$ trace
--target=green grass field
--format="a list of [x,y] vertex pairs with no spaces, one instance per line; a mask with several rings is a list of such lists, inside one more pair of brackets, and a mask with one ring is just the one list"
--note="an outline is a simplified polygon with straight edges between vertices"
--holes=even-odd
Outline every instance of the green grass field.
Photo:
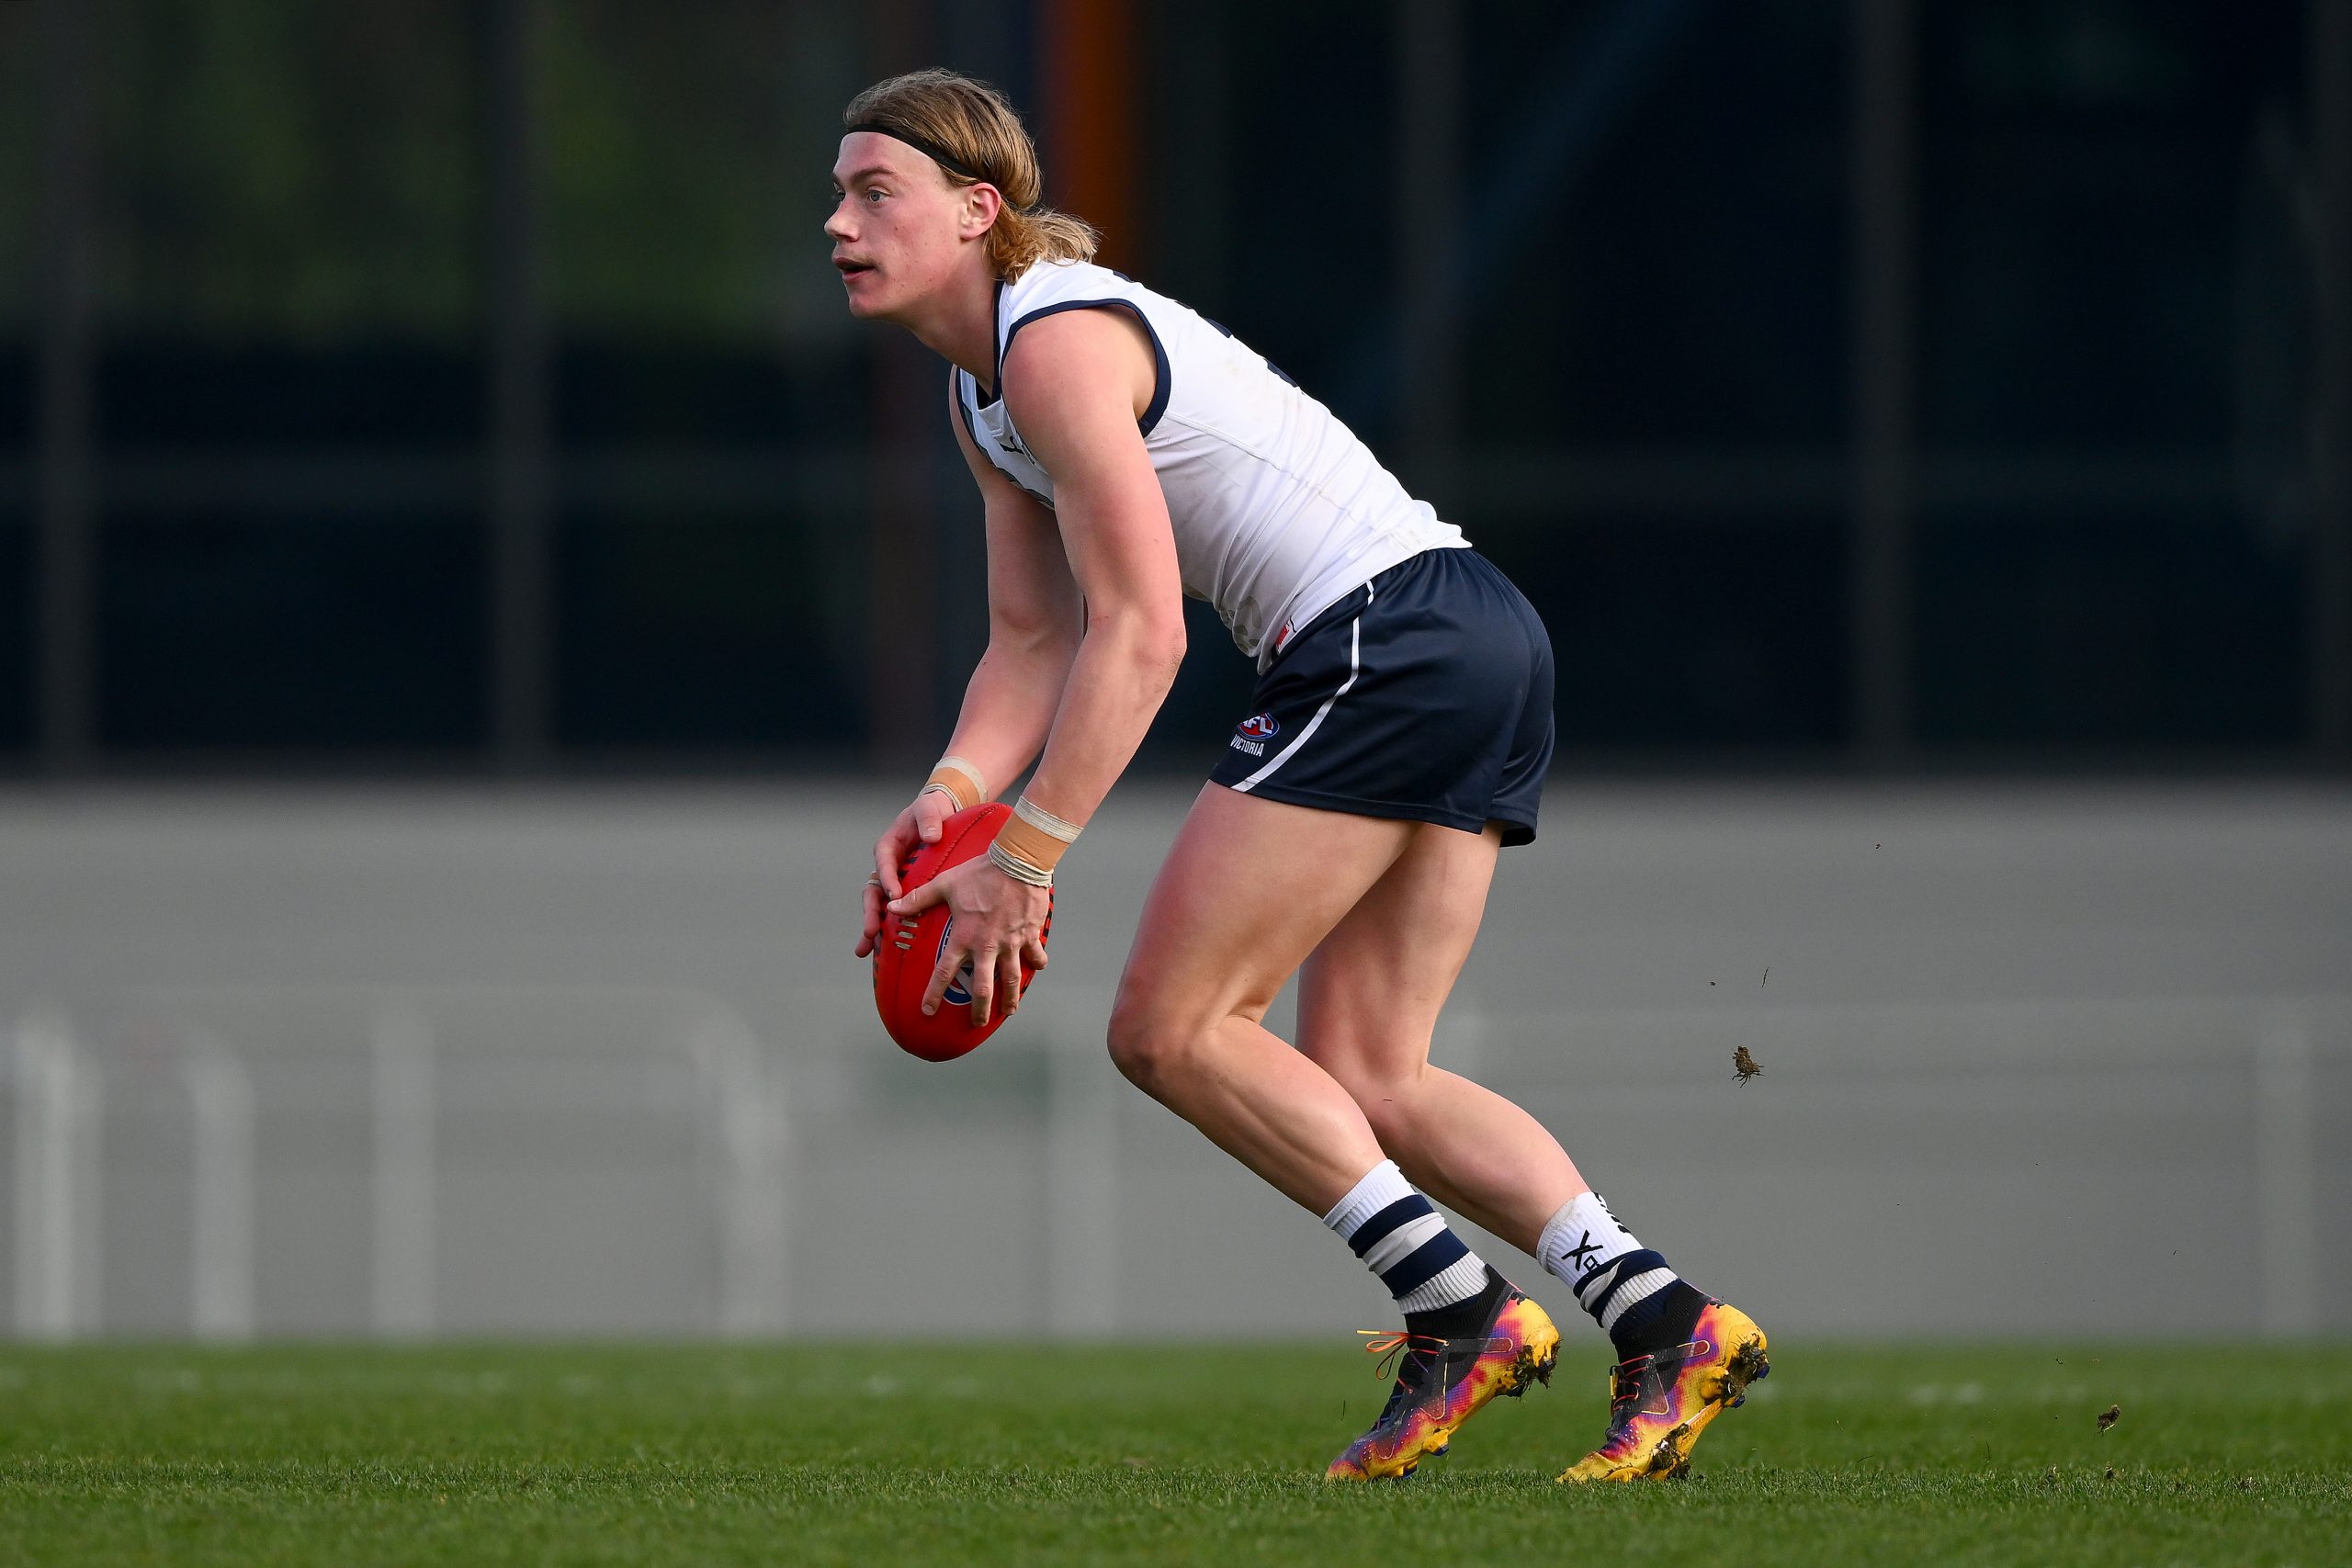
[[[1475,1563],[2147,1563],[2311,1564],[2352,1562],[2352,1348],[1848,1348],[1776,1345],[1774,1377],[1712,1429],[1686,1482],[1573,1491],[1550,1481],[1600,1433],[1605,1374],[1593,1347],[1565,1359],[1552,1388],[1494,1405],[1415,1481],[1375,1488],[1325,1486],[1319,1467],[1378,1406],[1367,1359],[1340,1348],[0,1348],[0,1562],[35,1564],[957,1562]],[[2123,1414],[2105,1435],[2095,1417],[2113,1403]]]

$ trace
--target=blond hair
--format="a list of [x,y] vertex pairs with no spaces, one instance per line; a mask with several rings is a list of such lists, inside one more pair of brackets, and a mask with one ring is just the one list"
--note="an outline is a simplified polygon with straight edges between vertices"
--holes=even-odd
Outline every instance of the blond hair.
[[877,128],[945,152],[961,169],[939,165],[943,177],[959,187],[985,181],[1000,192],[1004,203],[987,237],[990,271],[999,278],[1015,278],[1039,261],[1091,260],[1099,232],[1081,219],[1041,206],[1042,176],[1035,148],[1011,103],[989,84],[943,69],[926,69],[889,78],[863,91],[844,109],[842,126]]

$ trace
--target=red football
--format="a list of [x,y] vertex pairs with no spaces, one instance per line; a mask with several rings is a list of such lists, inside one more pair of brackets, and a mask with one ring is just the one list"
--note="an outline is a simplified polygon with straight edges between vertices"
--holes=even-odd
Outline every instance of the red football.
[[[926,1017],[920,1007],[946,942],[953,917],[943,903],[911,917],[886,917],[873,960],[874,994],[880,1019],[892,1039],[910,1054],[932,1061],[948,1061],[967,1054],[989,1037],[1005,1019],[1001,1002],[989,1024],[977,1027],[971,1022],[968,963],[949,985],[938,1011]],[[922,847],[901,869],[901,886],[910,892],[947,869],[984,854],[1012,811],[1001,803],[989,803],[957,812],[945,820],[938,841]],[[1035,973],[1025,962],[1021,968],[1023,995]],[[1051,892],[1043,941],[1051,936]]]

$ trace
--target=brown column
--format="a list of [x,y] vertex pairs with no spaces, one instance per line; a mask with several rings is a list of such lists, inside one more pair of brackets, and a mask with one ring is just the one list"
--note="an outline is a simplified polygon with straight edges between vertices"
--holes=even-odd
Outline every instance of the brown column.
[[1046,204],[1087,219],[1104,235],[1098,259],[1107,265],[1130,269],[1140,265],[1137,227],[1136,145],[1133,112],[1138,98],[1135,17],[1130,0],[1039,0],[1036,15]]

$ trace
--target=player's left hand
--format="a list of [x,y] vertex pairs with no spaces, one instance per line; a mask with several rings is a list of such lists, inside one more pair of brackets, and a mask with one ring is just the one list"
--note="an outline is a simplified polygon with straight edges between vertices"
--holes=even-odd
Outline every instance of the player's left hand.
[[1047,961],[1042,937],[1051,908],[1051,890],[1014,880],[982,857],[955,866],[887,905],[890,916],[912,916],[935,904],[945,903],[953,919],[949,933],[921,1003],[924,1015],[935,1013],[950,983],[968,960],[972,967],[971,1014],[975,1027],[988,1024],[996,998],[1003,998],[1002,1013],[1008,1017],[1021,1003],[1023,964],[1040,971]]

